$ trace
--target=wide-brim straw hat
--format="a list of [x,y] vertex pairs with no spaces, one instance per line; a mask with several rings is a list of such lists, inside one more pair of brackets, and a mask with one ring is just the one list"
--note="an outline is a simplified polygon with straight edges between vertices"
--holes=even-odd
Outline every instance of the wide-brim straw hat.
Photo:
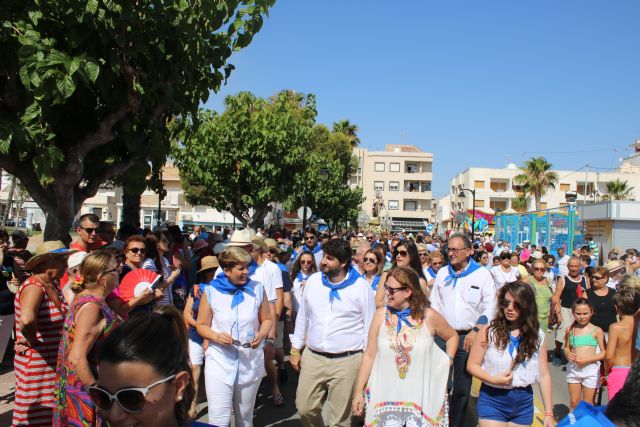
[[247,228],[242,230],[236,230],[232,235],[230,241],[226,246],[238,246],[243,247],[248,245],[252,245],[256,250],[260,246],[253,242],[253,239],[256,238],[256,234],[250,229]]
[[281,253],[281,249],[278,246],[278,244],[275,239],[269,238],[263,239],[267,249],[275,249],[277,254]]
[[46,241],[39,245],[36,249],[33,256],[26,262],[25,267],[26,270],[32,270],[42,263],[58,257],[65,258],[65,259],[71,254],[78,251],[75,249],[68,250],[62,241],[57,240],[55,241]]
[[205,256],[201,261],[201,268],[196,272],[199,273],[204,272],[204,271],[218,268],[219,267],[219,263],[217,257],[213,256]]
[[604,266],[610,273],[618,270],[623,268],[624,267],[624,263],[618,260],[611,260]]

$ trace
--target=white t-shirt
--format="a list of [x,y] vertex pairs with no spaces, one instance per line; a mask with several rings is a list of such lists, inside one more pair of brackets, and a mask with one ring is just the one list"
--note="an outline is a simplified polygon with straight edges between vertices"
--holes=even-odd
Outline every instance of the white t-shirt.
[[569,272],[568,269],[568,265],[567,265],[570,258],[569,256],[565,254],[564,257],[560,258],[557,259],[558,273],[559,276],[567,276]]
[[510,283],[518,280],[520,274],[517,268],[510,267],[510,271],[508,272],[503,271],[500,265],[492,267],[490,271],[493,277],[496,289],[497,292],[501,287],[508,283]]
[[274,304],[277,300],[277,296],[276,289],[283,288],[282,273],[276,264],[271,261],[265,259],[263,263],[256,270],[254,274],[250,278],[263,284],[269,302]]

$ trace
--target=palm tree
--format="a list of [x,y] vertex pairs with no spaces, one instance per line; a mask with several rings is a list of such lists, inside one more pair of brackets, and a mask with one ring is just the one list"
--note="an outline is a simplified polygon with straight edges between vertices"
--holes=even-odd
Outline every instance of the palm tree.
[[529,198],[523,195],[511,199],[511,208],[518,212],[526,212],[528,207],[529,202]]
[[558,180],[558,175],[554,172],[550,170],[552,165],[543,157],[533,157],[529,160],[525,161],[521,168],[522,172],[514,177],[515,182],[522,185],[522,190],[526,195],[533,196],[535,203],[535,210],[541,210],[541,198],[546,192],[548,188],[554,188]]
[[607,190],[607,194],[603,197],[609,200],[627,200],[632,198],[632,191],[635,187],[629,187],[627,181],[621,181],[620,179],[616,179],[606,184]]
[[343,119],[333,124],[333,133],[342,133],[347,136],[352,147],[353,148],[357,147],[360,142],[359,136],[357,134],[359,130],[358,125],[352,124],[349,120]]

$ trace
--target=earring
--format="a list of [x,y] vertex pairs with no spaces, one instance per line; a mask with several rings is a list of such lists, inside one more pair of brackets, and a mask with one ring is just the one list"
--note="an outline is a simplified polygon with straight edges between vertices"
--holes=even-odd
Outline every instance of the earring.
[[178,401],[181,401],[182,400],[182,396],[181,394],[178,398]]

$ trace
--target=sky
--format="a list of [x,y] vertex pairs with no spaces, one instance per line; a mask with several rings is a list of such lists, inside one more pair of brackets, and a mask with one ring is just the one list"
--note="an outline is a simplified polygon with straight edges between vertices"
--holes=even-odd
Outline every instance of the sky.
[[620,158],[630,154],[630,146],[640,135],[640,0],[576,0],[465,0],[382,1],[378,0],[277,0],[252,44],[229,59],[236,68],[226,85],[209,99],[204,107],[222,111],[224,97],[245,90],[265,98],[285,88],[317,95],[318,122],[328,125],[345,118],[358,126],[362,147],[381,151],[386,144],[409,143],[434,154],[433,183],[434,198],[447,194],[450,178],[469,167],[505,167],[510,161],[519,165],[532,156],[544,156],[556,169],[573,170],[588,164],[593,168],[615,168]]

